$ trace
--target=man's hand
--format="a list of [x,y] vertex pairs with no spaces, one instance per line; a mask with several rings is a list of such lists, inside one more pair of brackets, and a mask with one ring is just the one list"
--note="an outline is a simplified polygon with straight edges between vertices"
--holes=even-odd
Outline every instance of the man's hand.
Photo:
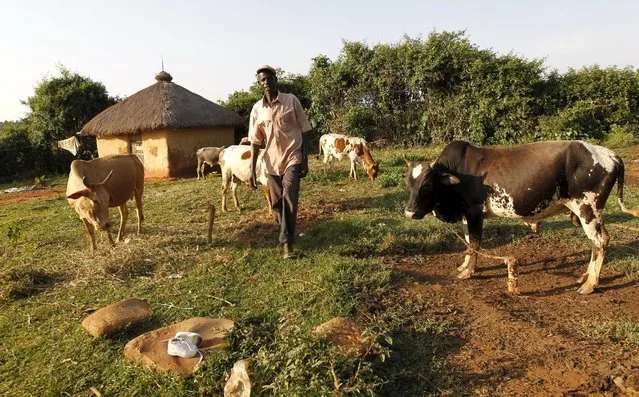
[[310,147],[310,137],[312,130],[309,130],[302,134],[302,160],[300,169],[300,173],[299,177],[304,178],[308,173],[308,150]]
[[304,178],[308,173],[308,158],[307,156],[303,156],[301,164],[299,177],[302,178]]
[[257,189],[256,166],[260,148],[258,144],[251,144],[250,172],[249,179],[248,183],[250,188],[254,190]]
[[249,187],[254,190],[258,189],[257,188],[257,183],[255,170],[251,169],[250,173],[249,182]]

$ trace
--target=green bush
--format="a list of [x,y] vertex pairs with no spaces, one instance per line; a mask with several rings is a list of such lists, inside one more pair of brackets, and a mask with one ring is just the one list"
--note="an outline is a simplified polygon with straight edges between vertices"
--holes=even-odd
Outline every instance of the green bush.
[[637,131],[636,127],[632,127],[628,125],[621,126],[616,124],[612,124],[611,128],[609,133],[604,141],[604,146],[611,148],[620,148],[632,146],[638,144]]
[[376,181],[379,186],[383,188],[388,188],[398,186],[402,184],[404,179],[404,171],[395,169],[384,170],[377,178]]
[[539,131],[538,138],[544,140],[554,140],[585,139],[589,138],[597,140],[601,140],[606,135],[609,128],[605,120],[602,107],[591,101],[580,101],[572,105],[561,110],[555,115],[551,116],[541,117],[539,121]]

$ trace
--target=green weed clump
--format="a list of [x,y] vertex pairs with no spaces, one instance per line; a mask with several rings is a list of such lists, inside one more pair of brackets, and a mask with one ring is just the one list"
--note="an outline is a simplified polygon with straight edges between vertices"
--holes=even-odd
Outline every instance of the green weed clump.
[[34,265],[23,266],[23,267],[1,270],[0,273],[0,302],[24,298],[35,294],[47,288],[47,286],[53,283],[62,277],[60,274],[47,271]]
[[[374,373],[373,366],[388,354],[388,349],[377,343],[371,345],[369,356],[346,356],[302,327],[304,320],[299,312],[284,312],[276,318],[249,318],[237,324],[228,337],[229,345],[227,352],[219,355],[207,363],[207,370],[216,375],[207,379],[220,379],[236,360],[249,358],[252,377],[252,387],[258,395],[291,396],[325,396],[334,395],[373,396],[383,383],[382,379]],[[217,387],[212,383],[211,388]]]
[[610,131],[607,135],[603,143],[604,146],[611,148],[624,148],[635,145],[639,142],[636,129],[630,126],[622,126],[615,124],[610,126]]
[[599,322],[590,322],[582,324],[581,328],[581,332],[584,337],[592,339],[607,339],[615,342],[628,344],[636,347],[639,346],[639,322],[631,321],[603,321]]

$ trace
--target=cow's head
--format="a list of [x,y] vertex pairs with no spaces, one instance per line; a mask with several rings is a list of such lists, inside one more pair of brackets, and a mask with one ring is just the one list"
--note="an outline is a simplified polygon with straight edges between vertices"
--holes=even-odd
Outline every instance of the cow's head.
[[109,207],[110,195],[105,185],[112,175],[113,171],[111,171],[104,180],[98,183],[90,183],[83,176],[83,183],[87,188],[71,194],[66,197],[74,200],[73,205],[75,210],[81,218],[91,223],[96,229],[109,230],[111,226],[109,219]]
[[374,182],[379,172],[379,164],[375,163],[367,147],[360,143],[355,145],[354,146],[354,150],[355,154],[363,160],[364,167],[372,182]]
[[379,172],[379,165],[378,163],[374,163],[369,167],[365,167],[366,169],[367,174],[368,174],[370,179],[374,182]]
[[452,174],[442,172],[427,163],[411,162],[404,156],[408,169],[405,178],[407,188],[409,192],[409,198],[405,208],[405,216],[410,219],[421,219],[427,214],[433,211],[440,195],[440,192],[444,187],[460,183],[460,180]]

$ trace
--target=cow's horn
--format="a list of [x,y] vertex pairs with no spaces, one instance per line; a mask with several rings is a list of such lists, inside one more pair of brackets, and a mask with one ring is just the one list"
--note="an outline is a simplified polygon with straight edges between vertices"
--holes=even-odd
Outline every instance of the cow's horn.
[[109,180],[113,173],[113,170],[111,170],[105,179],[101,182],[100,183],[100,184],[104,184]]
[[411,166],[411,162],[410,162],[405,154],[403,154],[403,158],[408,166],[410,167]]

